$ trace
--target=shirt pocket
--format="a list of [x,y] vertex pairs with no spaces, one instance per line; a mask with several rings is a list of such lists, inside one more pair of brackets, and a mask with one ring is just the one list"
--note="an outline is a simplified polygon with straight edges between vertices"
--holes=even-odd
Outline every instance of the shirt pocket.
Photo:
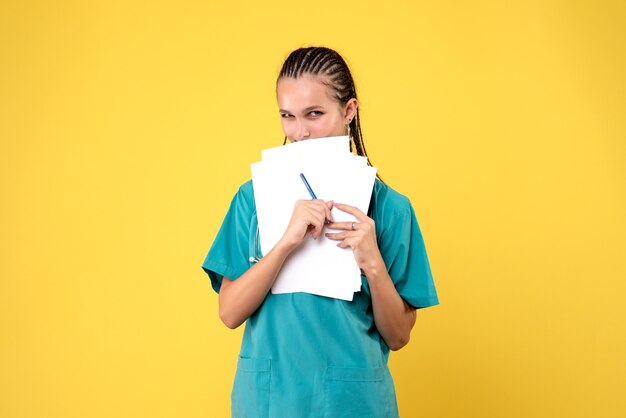
[[231,396],[233,418],[265,418],[269,416],[270,381],[271,375],[271,360],[262,358],[247,358],[239,357],[237,367],[234,384]]
[[378,418],[389,417],[397,417],[397,408],[394,387],[387,367],[367,368],[353,368],[330,366],[326,370],[325,379],[325,414],[325,418],[358,417]]

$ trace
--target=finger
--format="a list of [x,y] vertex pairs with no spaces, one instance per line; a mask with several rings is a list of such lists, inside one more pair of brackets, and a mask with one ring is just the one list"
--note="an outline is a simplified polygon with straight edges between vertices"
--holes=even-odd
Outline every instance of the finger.
[[335,203],[334,206],[340,210],[344,212],[348,213],[356,217],[359,222],[363,222],[368,218],[366,214],[363,213],[359,208],[352,206],[344,204],[339,203]]
[[319,216],[323,217],[324,219],[326,216],[327,208],[326,203],[320,200],[312,200],[314,201],[310,201],[306,202],[308,203],[306,207],[307,208],[307,212],[313,215],[317,218]]
[[333,222],[333,219],[331,211],[334,205],[334,203],[331,199],[331,201],[325,202],[326,208],[326,218],[329,222]]
[[309,212],[309,217],[307,221],[310,226],[312,227],[311,234],[314,239],[316,239],[321,235],[323,228],[325,224],[325,212],[318,209],[320,208],[315,208]]
[[323,211],[324,215],[324,221],[325,223],[332,222],[333,218],[332,215],[331,210],[335,202],[331,201],[325,202],[321,200],[317,199],[319,200],[314,200],[316,209]]
[[[327,225],[327,227],[331,229],[343,230],[350,231],[348,230],[353,230],[352,228],[353,222],[332,222]],[[355,224],[355,229],[356,227],[356,222]]]
[[315,225],[316,224],[309,224],[308,227],[308,231],[311,236],[313,239],[317,239],[319,236],[321,231],[320,227]]
[[315,209],[324,215],[325,219],[327,219],[331,220],[332,216],[330,210],[333,206],[335,202],[329,201],[330,202],[325,202],[322,200],[316,199],[318,200],[314,200],[310,201]]
[[326,237],[332,240],[343,240],[346,238],[351,238],[353,234],[349,232],[342,232],[340,233],[325,233]]
[[343,240],[337,244],[338,247],[343,248],[353,248],[352,242],[348,240]]

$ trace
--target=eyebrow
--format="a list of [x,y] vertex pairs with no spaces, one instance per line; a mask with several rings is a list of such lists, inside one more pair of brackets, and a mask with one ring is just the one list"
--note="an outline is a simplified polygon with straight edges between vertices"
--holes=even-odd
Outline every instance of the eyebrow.
[[[304,113],[317,109],[324,109],[323,106],[317,105],[313,105],[315,106],[306,107],[308,108],[303,109],[303,113]],[[292,112],[283,109],[279,109],[279,113],[289,113],[291,114]]]

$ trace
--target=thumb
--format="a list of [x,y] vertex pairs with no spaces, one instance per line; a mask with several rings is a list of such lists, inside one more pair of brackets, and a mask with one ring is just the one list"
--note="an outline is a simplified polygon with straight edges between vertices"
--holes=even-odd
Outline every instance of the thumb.
[[332,215],[331,212],[330,212],[334,205],[334,201],[331,200],[326,202],[325,203],[327,209],[326,212],[326,216],[327,220],[332,221],[333,221]]

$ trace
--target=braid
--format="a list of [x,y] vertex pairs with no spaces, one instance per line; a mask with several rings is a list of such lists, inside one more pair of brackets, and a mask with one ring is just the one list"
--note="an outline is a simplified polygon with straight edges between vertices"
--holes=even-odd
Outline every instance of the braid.
[[[298,49],[292,52],[285,61],[278,76],[278,80],[286,77],[295,79],[307,74],[324,77],[325,81],[321,81],[331,88],[335,99],[344,106],[352,98],[357,99],[355,84],[348,66],[342,57],[334,50],[323,47],[308,47]],[[357,108],[355,117],[349,122],[350,151],[352,151],[352,142],[354,144],[357,155],[366,157],[368,165],[372,166],[366,151],[361,130],[359,109]],[[285,136],[285,144],[287,139]]]

